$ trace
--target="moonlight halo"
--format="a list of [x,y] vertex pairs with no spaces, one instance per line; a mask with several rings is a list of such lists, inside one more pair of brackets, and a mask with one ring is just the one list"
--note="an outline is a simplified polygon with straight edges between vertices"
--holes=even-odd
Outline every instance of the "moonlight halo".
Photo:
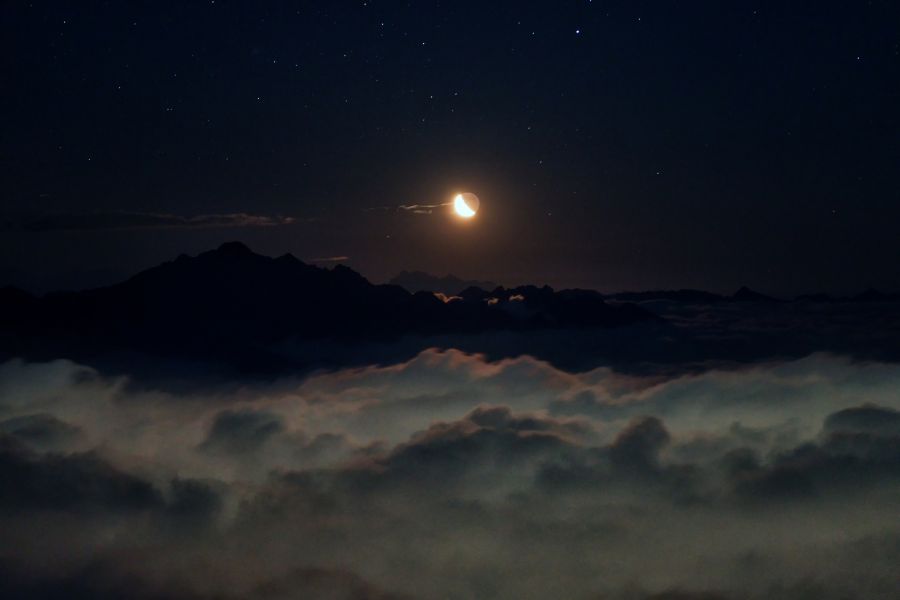
[[454,210],[458,216],[467,219],[471,219],[476,215],[480,205],[480,202],[478,198],[475,194],[466,192],[458,194],[454,197],[453,206]]

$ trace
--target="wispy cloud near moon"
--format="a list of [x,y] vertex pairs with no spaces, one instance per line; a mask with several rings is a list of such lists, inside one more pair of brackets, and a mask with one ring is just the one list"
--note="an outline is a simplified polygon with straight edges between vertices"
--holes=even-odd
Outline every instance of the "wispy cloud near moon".
[[304,262],[311,263],[327,263],[342,262],[346,262],[350,260],[350,256],[332,256],[330,257],[324,257],[310,258],[304,259]]
[[384,206],[370,207],[363,210],[368,211],[381,210],[384,211],[399,211],[410,212],[416,214],[432,214],[434,210],[438,208],[452,205],[452,202],[445,202],[447,203],[427,204],[404,204],[393,206]]

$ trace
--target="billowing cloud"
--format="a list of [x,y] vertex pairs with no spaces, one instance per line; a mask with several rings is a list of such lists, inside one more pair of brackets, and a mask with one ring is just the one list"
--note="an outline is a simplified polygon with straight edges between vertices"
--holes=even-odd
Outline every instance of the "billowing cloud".
[[67,361],[0,364],[0,557],[0,592],[7,596],[50,598],[72,593],[88,598],[495,598],[712,599],[895,598],[900,544],[895,502],[900,489],[900,365],[860,362],[830,355],[679,375],[626,375],[605,367],[572,373],[528,356],[496,361],[454,350],[430,349],[405,362],[176,393],[140,387]]

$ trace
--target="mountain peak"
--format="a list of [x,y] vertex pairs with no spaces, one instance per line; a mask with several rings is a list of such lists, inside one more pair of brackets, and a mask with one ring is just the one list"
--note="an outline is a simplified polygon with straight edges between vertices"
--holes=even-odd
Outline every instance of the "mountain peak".
[[285,253],[274,260],[286,263],[296,264],[302,262],[291,253]]
[[241,242],[237,241],[230,241],[222,244],[217,248],[216,253],[223,256],[236,257],[249,256],[254,254],[250,248]]
[[342,264],[338,264],[331,269],[331,273],[340,280],[345,281],[351,281],[355,283],[365,283],[366,285],[370,285],[367,279],[353,269]]
[[475,287],[487,290],[491,290],[497,287],[496,283],[488,281],[466,280],[451,274],[440,277],[421,271],[408,271],[404,270],[387,283],[402,287],[412,293],[419,291],[440,292],[450,295],[456,295],[467,288]]
[[743,286],[733,294],[732,299],[738,301],[765,302],[771,302],[776,299],[755,291],[745,286]]

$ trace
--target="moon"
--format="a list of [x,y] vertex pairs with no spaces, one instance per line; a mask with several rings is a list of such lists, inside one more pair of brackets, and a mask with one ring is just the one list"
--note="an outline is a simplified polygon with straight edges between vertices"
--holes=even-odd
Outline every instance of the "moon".
[[472,193],[460,193],[455,196],[453,203],[454,210],[461,218],[470,219],[476,215],[480,204],[478,197]]

